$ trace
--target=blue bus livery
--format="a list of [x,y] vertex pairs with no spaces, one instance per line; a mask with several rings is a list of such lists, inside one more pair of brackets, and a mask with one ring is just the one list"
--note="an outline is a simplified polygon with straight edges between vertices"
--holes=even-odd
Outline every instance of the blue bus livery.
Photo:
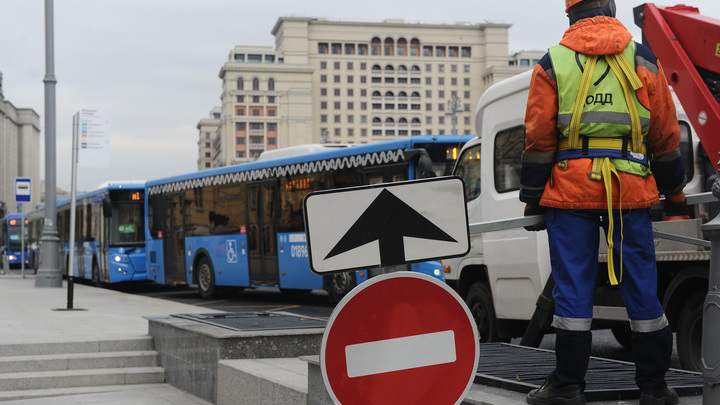
[[[9,267],[22,267],[22,263],[23,257],[26,265],[28,258],[28,227],[27,214],[24,215],[25,222],[24,227],[24,235],[22,234],[23,224],[23,214],[18,213],[6,214],[3,219],[0,231],[0,240],[1,244],[0,251],[0,259],[6,256]],[[24,252],[21,250],[24,242]]]
[[[320,276],[310,271],[302,208],[303,197],[311,191],[408,180],[450,173],[456,152],[471,136],[417,136],[411,138],[345,147],[333,145],[317,148],[325,151],[292,155],[293,148],[281,149],[262,155],[258,161],[186,174],[147,182],[146,233],[148,278],[163,284],[174,285],[196,284],[202,298],[213,298],[220,289],[235,288],[277,287],[286,292],[320,289],[328,291],[332,302],[337,302],[358,283],[390,269],[374,269]],[[442,271],[439,262],[426,262],[398,266],[403,270],[421,271],[442,279]],[[294,149],[308,150],[308,144]]]
[[58,200],[58,230],[60,238],[60,262],[62,274],[89,280],[96,284],[147,280],[145,249],[145,214],[144,209],[145,191],[144,182],[117,182],[107,184],[93,191],[76,196],[75,259],[69,274],[70,222],[71,200],[67,199]]

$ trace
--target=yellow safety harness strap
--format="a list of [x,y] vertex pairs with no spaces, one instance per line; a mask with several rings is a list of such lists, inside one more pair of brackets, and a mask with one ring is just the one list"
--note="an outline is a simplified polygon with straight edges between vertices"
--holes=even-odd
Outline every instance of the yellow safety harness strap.
[[582,112],[585,102],[592,80],[592,78],[598,57],[597,55],[589,55],[587,59],[581,79],[578,93],[575,101],[571,121],[568,130],[568,139],[570,149],[577,149]]
[[632,152],[646,153],[638,150],[638,146],[642,144],[642,132],[639,114],[635,100],[635,91],[642,87],[642,82],[623,53],[606,55],[606,59],[611,69],[621,84],[631,119],[631,126]]
[[[620,189],[621,187],[619,174],[614,166],[608,157],[596,158],[593,161],[593,173],[597,167],[597,172],[601,174],[606,191],[608,211],[608,230],[607,234],[608,252],[608,275],[611,285],[618,285],[622,278],[623,265],[622,260],[623,223],[622,216],[622,210],[620,211],[621,229],[620,234],[621,238],[620,255],[620,277],[616,279],[613,256],[614,242],[613,244],[614,224],[612,202],[612,176],[614,175],[618,180],[618,189],[621,198],[622,194]],[[620,207],[622,202],[620,199]]]

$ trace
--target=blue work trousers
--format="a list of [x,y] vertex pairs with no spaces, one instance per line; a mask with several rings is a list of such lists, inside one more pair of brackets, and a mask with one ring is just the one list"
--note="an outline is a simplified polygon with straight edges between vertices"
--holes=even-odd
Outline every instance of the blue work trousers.
[[[593,311],[595,285],[598,274],[598,251],[600,240],[600,228],[604,228],[606,236],[608,229],[608,210],[575,210],[546,208],[545,217],[549,239],[552,270],[556,285],[553,292],[555,303],[555,316],[569,319],[571,325],[576,318],[579,322],[573,324],[584,326],[568,329],[589,330]],[[664,313],[657,297],[657,271],[655,259],[655,249],[650,208],[631,210],[622,210],[622,226],[620,216],[621,210],[614,210],[614,261],[616,278],[620,281],[620,286],[630,321],[643,321],[664,318]],[[621,256],[623,264],[622,277],[620,273],[620,260]],[[607,272],[603,272],[598,277],[608,277]]]

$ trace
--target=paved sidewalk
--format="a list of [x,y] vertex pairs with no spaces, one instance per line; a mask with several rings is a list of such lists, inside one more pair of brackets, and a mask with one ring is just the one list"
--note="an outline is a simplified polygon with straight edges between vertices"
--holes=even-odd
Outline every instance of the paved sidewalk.
[[[67,283],[63,280],[63,288],[36,288],[34,275],[26,275],[24,280],[17,271],[13,270],[9,274],[5,269],[6,274],[0,274],[0,344],[66,342],[138,337],[148,335],[148,322],[143,316],[163,316],[182,313],[207,313],[215,311],[204,308],[159,299],[127,294],[107,289],[92,287],[75,283],[73,307],[80,310],[56,310],[67,308]],[[68,395],[61,389],[57,389],[58,396],[3,402],[7,404],[37,405],[134,404],[171,405],[207,405],[211,403],[195,397],[167,384],[137,385],[87,388],[87,392]]]

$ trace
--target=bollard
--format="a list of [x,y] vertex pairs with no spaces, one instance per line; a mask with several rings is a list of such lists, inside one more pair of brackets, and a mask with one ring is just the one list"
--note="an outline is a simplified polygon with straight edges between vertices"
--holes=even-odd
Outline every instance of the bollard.
[[703,311],[702,341],[701,348],[702,369],[704,385],[703,390],[703,405],[720,404],[720,347],[717,343],[720,332],[720,215],[702,226],[702,231],[705,238],[711,240],[711,250],[708,285],[708,293],[704,302]]

